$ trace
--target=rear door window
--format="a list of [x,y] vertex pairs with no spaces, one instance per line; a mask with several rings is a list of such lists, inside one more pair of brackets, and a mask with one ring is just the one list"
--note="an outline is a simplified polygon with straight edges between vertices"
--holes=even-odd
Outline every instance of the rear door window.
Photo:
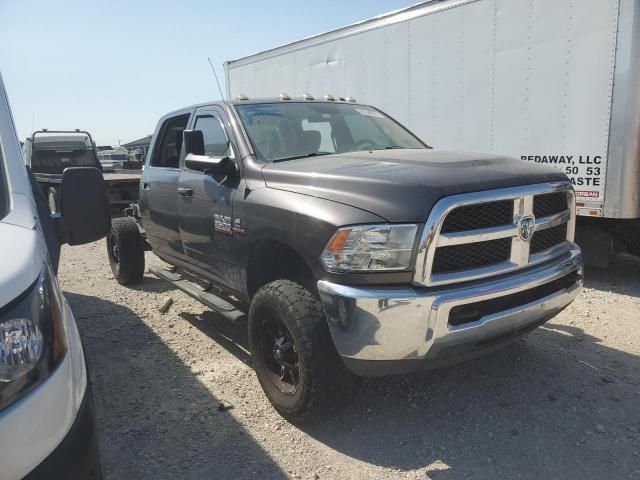
[[151,160],[151,166],[166,168],[178,168],[180,156],[182,150],[183,136],[183,132],[186,128],[190,114],[174,117],[166,120],[161,130],[161,138]]

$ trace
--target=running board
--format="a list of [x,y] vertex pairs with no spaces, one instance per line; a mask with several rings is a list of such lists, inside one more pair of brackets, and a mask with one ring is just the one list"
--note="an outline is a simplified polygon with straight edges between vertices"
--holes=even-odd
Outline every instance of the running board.
[[246,319],[246,314],[238,309],[232,304],[223,299],[204,290],[190,281],[186,280],[176,273],[157,267],[149,267],[149,271],[161,279],[166,281],[195,299],[199,301],[212,310],[234,323],[242,321]]

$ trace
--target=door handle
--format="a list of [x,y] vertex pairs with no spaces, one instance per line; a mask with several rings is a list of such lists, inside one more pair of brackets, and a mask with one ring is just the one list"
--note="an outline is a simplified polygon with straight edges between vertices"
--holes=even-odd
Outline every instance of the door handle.
[[177,193],[183,196],[192,196],[193,194],[193,190],[192,188],[184,187],[178,187],[177,189]]

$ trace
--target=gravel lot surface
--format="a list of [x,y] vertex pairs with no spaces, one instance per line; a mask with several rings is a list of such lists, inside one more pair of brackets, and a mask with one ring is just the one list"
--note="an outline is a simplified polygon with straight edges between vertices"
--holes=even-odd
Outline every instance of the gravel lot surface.
[[[575,303],[551,322],[507,348],[476,361],[416,375],[365,381],[344,407],[316,425],[300,429],[286,422],[270,407],[254,375],[246,345],[246,329],[229,324],[197,302],[147,273],[143,283],[131,289],[118,285],[109,269],[104,241],[82,247],[64,248],[60,272],[60,283],[74,311],[83,337],[97,404],[103,468],[106,479],[300,478],[304,479],[469,478],[640,478],[640,264],[626,259],[607,271],[588,270],[585,290]],[[159,311],[169,296],[175,301],[165,315]],[[147,265],[163,263],[147,253]]]

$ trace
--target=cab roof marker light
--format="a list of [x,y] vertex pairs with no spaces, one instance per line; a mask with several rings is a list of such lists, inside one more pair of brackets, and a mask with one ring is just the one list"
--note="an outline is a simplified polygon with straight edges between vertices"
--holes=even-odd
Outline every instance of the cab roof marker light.
[[352,103],[356,103],[356,99],[354,97],[348,96],[346,99],[346,101]]
[[236,100],[243,101],[249,100],[249,97],[247,95],[243,94],[240,94],[236,96]]
[[302,98],[305,100],[314,100],[314,99],[313,95],[309,94],[310,93],[305,93]]
[[281,93],[279,97],[280,99],[281,100],[286,101],[291,100],[291,96],[286,93]]
[[323,99],[326,101],[335,101],[335,97],[332,96],[332,95],[326,94],[328,95],[324,95]]

